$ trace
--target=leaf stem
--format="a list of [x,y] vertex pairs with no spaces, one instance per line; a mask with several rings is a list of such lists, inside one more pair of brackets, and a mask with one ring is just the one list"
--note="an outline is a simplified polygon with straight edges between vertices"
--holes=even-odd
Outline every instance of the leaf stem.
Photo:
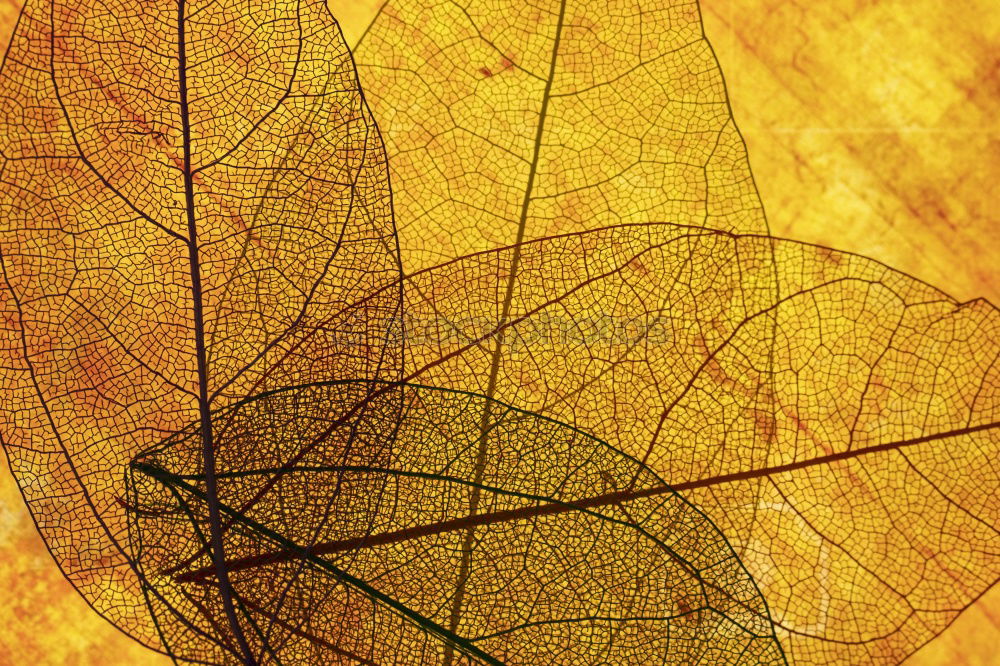
[[[394,531],[341,540],[324,542],[311,545],[307,553],[313,557],[404,542],[459,530],[510,522],[528,520],[575,511],[583,511],[660,495],[763,478],[856,458],[869,454],[896,451],[919,444],[975,434],[1000,427],[1000,421],[983,424],[860,448],[772,467],[739,472],[666,485],[637,489],[630,486],[622,490],[595,496],[568,501],[546,500],[529,506],[493,512],[472,514],[462,518],[427,524],[416,525]],[[298,550],[281,549],[229,561],[229,571],[251,569],[304,558]],[[208,567],[180,573],[174,577],[179,582],[201,582],[214,571]],[[176,482],[200,477],[173,475],[149,466],[139,465],[138,469],[159,479]],[[294,469],[294,471],[342,471],[350,468]],[[276,470],[259,470],[238,475],[271,474]]]
[[184,189],[187,224],[195,341],[197,358],[198,398],[203,449],[203,459],[211,548],[211,557],[219,584],[220,595],[227,620],[247,666],[256,666],[256,660],[239,623],[233,601],[234,592],[229,578],[222,537],[221,520],[208,385],[208,370],[203,303],[193,177],[191,129],[188,96],[186,46],[185,11],[186,0],[178,0],[178,79],[182,128]]
[[[487,439],[490,428],[491,406],[497,383],[503,344],[503,329],[510,314],[512,302],[526,229],[541,152],[549,103],[551,98],[567,4],[567,0],[561,0],[551,54],[549,71],[542,97],[539,113],[533,152],[523,198],[517,231],[500,319],[500,332],[496,339],[491,361],[485,404],[480,429],[480,439],[475,466],[475,484],[481,483],[486,465]],[[450,631],[457,633],[465,600],[466,587],[472,568],[473,543],[475,536],[474,524],[467,529],[462,545],[456,590],[451,606],[448,627]],[[470,520],[479,512],[480,494],[475,487],[470,498],[469,514]],[[454,659],[454,652],[450,645],[445,647],[444,666],[450,666]]]

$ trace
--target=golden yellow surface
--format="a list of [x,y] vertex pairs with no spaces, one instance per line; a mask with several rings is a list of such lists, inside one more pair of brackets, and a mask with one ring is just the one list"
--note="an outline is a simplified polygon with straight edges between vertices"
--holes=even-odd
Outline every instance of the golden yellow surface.
[[[995,58],[998,14],[988,3],[885,2],[869,3],[839,1],[808,9],[787,3],[704,0],[705,27],[727,79],[735,119],[747,141],[750,160],[774,235],[817,242],[863,254],[920,278],[963,301],[981,295],[997,300],[998,288],[993,275],[998,260],[996,170],[998,100]],[[0,580],[16,599],[0,610],[0,664],[124,664],[167,663],[128,639],[95,614],[60,576],[35,531],[6,470],[0,484]],[[991,664],[1000,635],[1000,592],[991,590],[940,637],[907,662],[919,664]],[[372,10],[361,3],[345,3],[343,10],[334,5],[350,42],[366,28]],[[9,3],[2,7],[7,24],[14,11]]]
[[774,235],[814,242],[867,255],[925,281],[961,300],[984,296],[996,304],[1000,291],[995,269],[1000,263],[1000,198],[996,186],[1000,140],[1000,76],[996,56],[1000,43],[1000,14],[991,0],[948,2],[897,0],[796,3],[775,1],[703,0],[704,28],[720,57],[738,126],[746,139],[751,162]]
[[[0,615],[0,664],[13,666],[25,664],[83,666],[102,664],[122,666],[171,663],[168,658],[154,653],[122,633],[92,610],[80,595],[61,574],[32,522],[5,460],[0,478],[0,583],[5,592],[5,600]],[[5,50],[21,4],[16,0],[3,0],[0,4],[0,44]]]
[[[1000,302],[1000,281],[995,277],[1000,258],[1000,193],[995,186],[1000,168],[995,156],[1000,149],[1000,70],[995,59],[1000,41],[1000,14],[989,0],[955,2],[911,1],[792,3],[769,1],[703,0],[704,27],[720,59],[738,125],[747,143],[750,160],[774,235],[820,243],[872,257],[923,280],[961,300],[983,297]],[[1000,588],[994,587],[958,618],[948,630],[905,662],[909,665],[967,664],[981,666],[997,665],[1000,640]]]

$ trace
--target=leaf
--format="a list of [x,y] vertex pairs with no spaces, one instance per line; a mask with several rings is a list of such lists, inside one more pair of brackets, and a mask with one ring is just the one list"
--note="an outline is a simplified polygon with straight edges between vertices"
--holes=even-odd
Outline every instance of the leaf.
[[407,271],[423,269],[465,254],[549,235],[617,224],[661,220],[732,231],[766,234],[767,226],[747,162],[744,144],[732,119],[721,71],[703,31],[697,2],[618,0],[609,4],[547,0],[539,3],[435,0],[389,0],[356,48],[360,74],[383,130],[392,168],[402,256]]
[[[753,583],[714,526],[639,463],[577,430],[478,396],[415,386],[330,382],[283,389],[243,401],[215,419],[228,425],[216,443],[224,514],[234,522],[227,545],[230,575],[257,642],[276,663],[685,663],[741,664],[784,663],[768,614]],[[199,429],[195,425],[139,457],[132,470],[133,541],[148,582],[158,590],[153,605],[165,645],[179,658],[206,663],[229,663],[234,645],[209,645],[196,634],[219,635],[211,620],[221,615],[211,562],[204,556],[207,515]],[[369,418],[361,425],[349,413],[366,402]],[[262,497],[249,508],[247,498]]]
[[[868,259],[790,241],[665,224],[646,224],[569,234],[477,254],[409,276],[405,285],[409,359],[407,379],[463,391],[486,392],[598,436],[645,463],[719,525],[767,598],[781,643],[794,663],[896,663],[939,631],[998,579],[998,471],[994,462],[1000,443],[997,395],[1000,313],[985,301],[958,304],[936,290]],[[505,318],[497,318],[498,282],[516,256],[520,257]],[[777,290],[769,289],[776,264]]]
[[[695,2],[618,2],[596,11],[588,3],[497,3],[388,1],[358,47],[359,67],[387,138],[402,239],[411,356],[409,380],[483,393],[588,430],[646,462],[716,520],[741,555],[775,612],[778,634],[795,663],[898,663],[945,627],[998,578],[997,491],[996,310],[984,301],[960,304],[916,281],[854,256],[783,241],[708,233],[767,234],[750,174]],[[642,180],[651,168],[673,178]],[[626,222],[629,228],[578,233]]]
[[[41,533],[66,576],[95,609],[135,638],[163,650],[128,549],[124,471],[132,457],[194,421],[210,434],[212,411],[261,390],[327,378],[398,379],[402,348],[386,327],[399,311],[398,268],[384,151],[338,28],[322,2],[240,4],[235,2],[77,3],[31,0],[22,12],[0,75],[2,185],[0,191],[2,286],[0,300],[6,332],[0,341],[3,441],[10,464]],[[329,322],[331,311],[393,283],[360,314],[368,327],[359,329],[354,321]],[[349,339],[312,335],[320,318],[330,336],[353,334]],[[272,369],[280,357],[283,375]]]
[[[515,242],[408,277],[403,305],[384,154],[339,33],[320,2],[241,8],[224,3],[63,8],[42,1],[27,8],[4,69],[3,181],[5,318],[12,332],[2,382],[16,400],[4,420],[4,443],[28,501],[64,570],[95,606],[130,633],[178,658],[217,662],[415,660],[645,660],[732,662],[783,661],[775,630],[797,661],[896,662],[995,580],[995,311],[985,303],[957,304],[908,278],[846,255],[741,233],[767,231],[695,5],[609,13],[612,30],[567,5],[526,17],[553,30],[519,35],[551,47],[501,61],[531,77],[537,103],[526,111],[515,86],[500,106],[453,72],[431,84],[444,102],[424,109],[456,142],[421,163],[431,178],[402,179],[406,230],[408,267],[434,264],[432,245],[453,228],[423,219],[438,212],[487,231],[445,250],[444,255]],[[395,383],[404,370],[395,320],[406,305],[415,355],[406,379],[429,377],[449,391]],[[428,166],[440,164],[442,176],[476,193],[483,216],[465,214]],[[663,471],[723,525],[738,548],[642,464]],[[667,119],[647,120],[665,81],[680,101]],[[652,639],[622,612],[641,604],[656,619]],[[594,63],[632,64],[608,86],[593,78]],[[414,131],[393,142],[393,156],[433,138]],[[560,328],[556,342],[536,337],[539,312]],[[488,137],[485,143],[439,121],[448,114]],[[579,432],[582,424],[633,454],[631,458]],[[576,610],[610,619],[595,627],[572,622]],[[975,484],[950,467],[977,462]],[[550,56],[540,75],[529,68],[536,53]],[[496,398],[535,408],[542,416],[510,409]],[[497,111],[499,122],[483,123],[475,108]],[[762,600],[736,553],[766,589]],[[628,62],[611,47],[631,40]],[[647,223],[658,216],[689,225]]]
[[112,11],[97,3],[69,8],[41,0],[24,9],[0,78],[9,125],[3,136],[3,299],[9,329],[3,383],[15,399],[4,415],[4,445],[40,530],[67,577],[98,611],[133,637],[178,660],[200,663],[433,661],[642,660],[646,657],[724,663],[785,663],[764,603],[748,575],[714,526],[636,461],[575,430],[483,398],[401,386],[402,342],[398,329],[401,284],[384,151],[339,31],[322,1],[243,7],[237,2],[135,4]]

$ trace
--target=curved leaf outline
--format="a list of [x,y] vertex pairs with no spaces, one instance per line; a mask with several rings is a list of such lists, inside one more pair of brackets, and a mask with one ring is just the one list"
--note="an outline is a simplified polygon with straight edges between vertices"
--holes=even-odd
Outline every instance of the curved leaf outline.
[[[661,182],[655,195],[635,188],[644,139],[670,136],[699,149],[698,129],[683,112],[672,126],[644,132],[660,116],[648,102],[672,88],[697,97],[728,123],[732,118],[714,58],[699,71],[718,85],[685,89],[686,69],[665,67],[672,49],[704,41],[697,2],[616,2],[593,12],[585,2],[499,3],[388,1],[359,43],[358,63],[387,137],[408,278],[409,317],[419,328],[409,380],[486,393],[495,366],[497,397],[586,428],[647,462],[719,522],[778,613],[778,634],[795,663],[898,663],[943,629],[997,580],[996,473],[996,310],[986,301],[959,303],[913,279],[844,252],[739,236],[767,233],[741,142],[736,143],[715,190],[697,175]],[[696,253],[720,245],[718,260],[678,252],[661,277],[643,256],[638,228],[658,222],[682,223]],[[758,211],[756,227],[673,210],[644,214],[704,181],[721,201],[716,208],[699,196],[704,211]],[[485,237],[467,246],[438,249],[455,210],[467,211]],[[574,234],[623,222],[634,224],[620,235],[622,258]],[[872,324],[880,315],[866,291],[904,325],[890,345]],[[668,343],[647,344],[636,330],[664,331],[656,313],[681,319]],[[507,282],[515,307],[497,316],[487,274]],[[591,345],[606,321],[632,343]],[[730,344],[723,344],[735,324],[727,308],[737,317],[760,312]],[[661,169],[682,172],[688,160],[667,151]],[[737,234],[730,249],[723,237],[698,236],[704,226]],[[650,233],[654,253],[675,234]],[[860,350],[863,340],[884,351],[881,361]],[[470,191],[488,202],[483,210],[469,204]],[[844,279],[822,288],[824,270]],[[524,178],[529,163],[549,178]],[[531,243],[551,242],[548,260]],[[566,183],[559,175],[584,163]],[[401,97],[415,101],[401,109],[392,101]],[[736,279],[748,260],[751,278]],[[494,58],[504,58],[514,66],[495,68]],[[538,129],[538,142],[518,143]],[[567,333],[569,348],[552,340]]]
[[[750,577],[713,524],[637,461],[575,429],[479,396],[414,385],[383,384],[376,390],[364,383],[340,381],[282,389],[241,401],[215,419],[232,424],[218,443],[221,503],[233,526],[227,534],[228,567],[244,618],[266,656],[280,663],[455,663],[558,663],[566,660],[587,663],[785,663],[767,610]],[[132,542],[152,593],[149,598],[166,644],[178,658],[205,663],[229,663],[239,652],[217,619],[221,616],[214,572],[204,553],[207,506],[199,430],[193,426],[139,457],[131,468]],[[458,588],[465,589],[458,623],[448,623]],[[470,565],[462,546],[467,530],[475,533]],[[364,401],[369,417],[361,422],[351,413]],[[488,433],[480,430],[484,410],[492,414]],[[213,645],[198,637],[218,635]]]
[[[6,124],[0,138],[3,179],[0,195],[2,283],[0,303],[10,334],[2,337],[3,443],[10,465],[45,543],[69,580],[96,610],[132,637],[163,651],[129,552],[122,472],[136,453],[197,420],[212,435],[211,411],[259,390],[326,377],[398,380],[402,361],[401,340],[390,329],[401,308],[399,289],[384,291],[357,320],[329,323],[331,311],[398,280],[400,272],[384,151],[340,31],[323,0],[253,4],[191,0],[116,4],[29,0],[22,11],[0,73],[0,108]],[[222,563],[217,514],[210,524],[217,564]],[[280,357],[286,376],[263,372]],[[226,603],[229,622],[240,635],[232,603]],[[211,477],[212,436],[203,450]]]

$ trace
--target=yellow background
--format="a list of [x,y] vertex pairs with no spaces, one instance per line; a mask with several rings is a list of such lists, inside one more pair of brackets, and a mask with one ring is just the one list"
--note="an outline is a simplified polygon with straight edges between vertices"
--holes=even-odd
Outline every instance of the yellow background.
[[[941,3],[936,0],[834,0],[809,6],[780,0],[702,0],[705,28],[725,73],[736,120],[746,139],[751,162],[774,235],[815,242],[867,255],[926,281],[962,300],[983,296],[997,303],[1000,285],[991,275],[1000,260],[996,155],[1000,152],[1000,14],[989,0]],[[0,664],[165,664],[169,661],[137,645],[91,611],[60,574],[39,539],[7,469],[0,472],[0,586],[7,601],[0,608]],[[956,621],[953,627],[910,659],[907,664],[995,664],[1000,635],[1000,590],[994,588]],[[332,4],[352,45],[367,25],[379,2],[358,0]],[[6,44],[18,7],[18,0],[0,0],[0,45]]]

